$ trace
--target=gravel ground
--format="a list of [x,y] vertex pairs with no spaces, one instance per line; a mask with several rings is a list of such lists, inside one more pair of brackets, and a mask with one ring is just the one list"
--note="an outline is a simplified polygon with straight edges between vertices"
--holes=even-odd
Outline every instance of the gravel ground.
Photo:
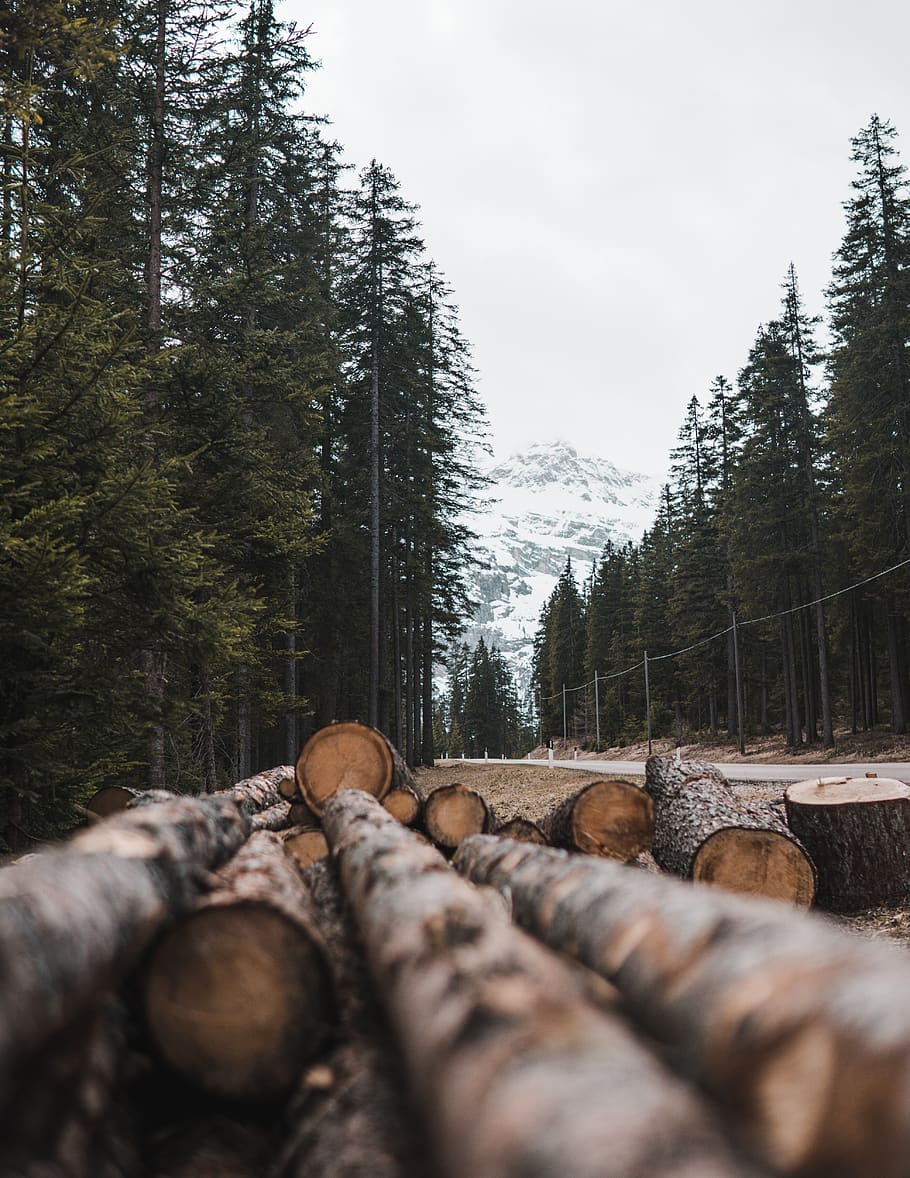
[[[481,765],[442,760],[434,768],[417,770],[418,787],[425,794],[438,786],[459,782],[478,790],[493,808],[499,823],[520,816],[539,822],[559,803],[589,782],[597,780],[599,775],[581,770],[558,770],[532,766],[500,765],[496,761]],[[910,906],[897,908],[877,908],[853,915],[829,917],[850,931],[862,936],[896,942],[910,950]],[[769,802],[783,806],[785,782],[738,782],[734,780],[730,782],[736,795],[744,800]],[[638,857],[637,865],[647,870],[660,871],[648,853]],[[629,781],[641,785],[643,777],[623,777]]]

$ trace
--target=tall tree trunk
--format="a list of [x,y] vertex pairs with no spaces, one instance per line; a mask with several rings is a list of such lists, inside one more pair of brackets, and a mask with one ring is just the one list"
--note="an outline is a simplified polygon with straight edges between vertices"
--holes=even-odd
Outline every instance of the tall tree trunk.
[[292,567],[288,571],[288,581],[289,597],[288,608],[291,625],[285,635],[285,652],[284,683],[287,706],[285,718],[285,760],[290,763],[295,762],[299,749],[298,720],[296,708],[297,691],[296,631],[295,631],[297,604],[297,571]]
[[893,595],[889,595],[886,602],[887,620],[887,634],[892,713],[892,726],[895,734],[904,734],[907,730],[906,656],[902,620],[897,611]]
[[237,667],[236,678],[237,716],[235,770],[237,777],[244,779],[250,776],[252,759],[252,724],[251,703],[249,689],[249,666],[243,661]]
[[378,240],[376,174],[372,176],[371,199],[371,303],[371,371],[370,416],[370,629],[368,711],[368,722],[375,727],[379,725],[380,638],[380,576],[381,554],[380,510],[381,476],[380,393],[380,366],[379,362],[382,288],[381,263]]

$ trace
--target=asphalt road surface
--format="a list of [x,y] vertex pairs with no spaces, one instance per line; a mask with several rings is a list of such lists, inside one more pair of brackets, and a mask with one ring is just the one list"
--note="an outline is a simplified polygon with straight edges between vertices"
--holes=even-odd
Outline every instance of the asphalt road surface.
[[[753,764],[738,762],[730,764],[718,764],[717,768],[729,779],[744,781],[799,781],[817,778],[863,777],[867,773],[873,773],[879,777],[910,782],[910,762],[838,764]],[[601,774],[644,775],[644,763],[639,761],[563,760],[549,761],[545,759],[495,760],[475,759],[464,762],[475,764],[493,763],[573,769]]]

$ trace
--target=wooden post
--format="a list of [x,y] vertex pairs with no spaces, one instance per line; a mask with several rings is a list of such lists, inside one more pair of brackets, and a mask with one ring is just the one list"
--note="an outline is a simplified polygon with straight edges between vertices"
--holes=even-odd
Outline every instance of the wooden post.
[[743,699],[741,673],[739,654],[738,633],[736,614],[734,609],[732,615],[734,662],[736,690],[737,724],[738,731],[739,751],[741,755],[745,755],[744,734]]
[[650,697],[648,657],[648,651],[644,650],[644,675],[646,699],[647,735],[648,751],[649,757],[652,752],[651,702]]

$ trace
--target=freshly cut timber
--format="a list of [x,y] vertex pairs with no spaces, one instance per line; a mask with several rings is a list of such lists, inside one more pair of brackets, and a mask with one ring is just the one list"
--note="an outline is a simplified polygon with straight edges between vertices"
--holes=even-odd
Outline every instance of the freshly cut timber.
[[243,780],[226,789],[210,796],[229,796],[250,815],[270,808],[286,800],[280,789],[281,784],[294,776],[293,766],[278,766]]
[[105,786],[95,792],[86,804],[85,810],[99,818],[105,817],[124,811],[132,801],[142,795],[143,791],[127,786]]
[[424,1106],[430,1143],[437,1153],[435,1172],[453,1178],[533,1175],[537,1178],[671,1178],[724,1178],[754,1172],[734,1156],[709,1112],[693,1090],[667,1070],[613,1011],[597,1008],[582,995],[581,973],[516,929],[505,914],[449,868],[438,853],[422,845],[367,795],[345,790],[326,804],[324,826],[362,937],[373,978],[400,1042],[412,1091]]
[[167,1063],[200,1087],[231,1098],[254,1097],[287,1091],[328,1038],[332,1017],[331,987],[322,939],[313,912],[310,894],[277,834],[265,831],[255,833],[218,875],[216,886],[156,945],[145,975],[144,1004],[150,1034]]
[[382,804],[387,811],[400,822],[407,826],[417,825],[421,817],[422,801],[416,789],[405,782],[390,791],[385,797]]
[[894,905],[910,903],[910,786],[899,781],[867,775],[863,778],[831,777],[793,783],[785,792],[787,823],[812,856],[818,873],[817,904],[835,912],[848,912],[879,905]]
[[516,817],[498,826],[494,832],[498,837],[511,839],[515,841],[535,843],[539,845],[548,845],[548,839],[541,828],[531,820],[521,817]]
[[289,824],[291,804],[287,802],[283,802],[253,815],[251,819],[251,831],[265,830],[278,831],[285,829]]
[[707,1088],[750,1147],[766,1159],[775,1173],[811,1178],[906,1178],[910,1119],[910,1008],[897,997],[910,991],[910,963],[889,949],[857,938],[822,919],[781,904],[743,896],[596,859],[485,837],[467,839],[458,853],[457,869],[476,884],[508,891],[514,919],[554,948],[570,953],[616,985],[635,1020],[668,1047],[676,1064]]
[[324,858],[328,853],[328,845],[321,828],[310,826],[295,826],[282,833],[283,841],[286,849],[294,858],[301,869],[306,868]]
[[317,815],[321,815],[326,802],[336,792],[343,789],[358,789],[381,800],[392,790],[403,785],[415,786],[413,776],[392,743],[376,728],[357,722],[333,723],[319,730],[308,740],[300,754],[296,767],[296,779],[303,799]]
[[651,798],[638,786],[619,780],[602,780],[589,783],[556,807],[544,821],[543,828],[552,844],[567,849],[627,861],[651,847],[654,831],[654,808]]
[[0,1008],[0,1106],[5,1102],[21,1059],[96,1004],[121,979],[165,921],[188,910],[208,881],[208,873],[232,856],[249,833],[249,820],[230,799],[173,797],[167,802],[118,814],[80,833],[59,849],[45,851],[16,866],[0,870],[0,974],[3,998]]
[[286,1121],[288,1129],[282,1155],[271,1172],[272,1178],[422,1178],[427,1151],[419,1123],[408,1100],[406,1083],[388,1026],[379,1007],[356,932],[330,860],[323,860],[309,869],[304,877],[312,893],[320,928],[325,942],[337,999],[341,1044],[306,1071],[287,1105]]
[[740,801],[716,769],[705,770],[701,763],[676,762],[670,758],[654,756],[646,762],[646,789],[655,802],[653,857],[663,869],[683,877],[716,884],[728,890],[779,899],[803,906],[810,906],[815,896],[815,870],[809,853],[775,810],[766,803]]
[[476,791],[460,783],[453,783],[435,789],[425,798],[423,824],[427,834],[439,847],[448,850],[455,850],[465,838],[472,834],[486,833],[493,829],[496,819],[484,798]]
[[720,770],[713,764],[696,760],[678,760],[674,757],[664,756],[654,756],[649,758],[646,765],[648,794],[656,801],[665,797],[690,781],[696,779],[705,779],[713,781],[723,790],[732,793],[729,783]]
[[296,773],[292,770],[290,776],[286,776],[281,779],[278,784],[278,791],[285,800],[293,802],[300,800],[300,793],[296,778]]

